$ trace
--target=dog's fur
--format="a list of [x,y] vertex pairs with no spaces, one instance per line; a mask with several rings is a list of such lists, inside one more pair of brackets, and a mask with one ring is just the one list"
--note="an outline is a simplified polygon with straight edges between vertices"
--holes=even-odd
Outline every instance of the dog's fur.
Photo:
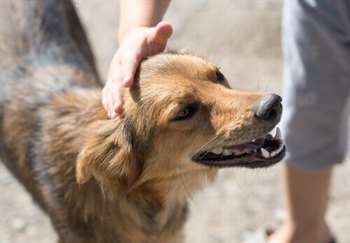
[[[187,213],[187,198],[207,181],[215,178],[217,169],[191,162],[191,155],[209,142],[219,138],[238,142],[267,130],[276,125],[259,122],[254,118],[254,107],[262,95],[229,89],[226,81],[217,81],[217,67],[198,57],[182,54],[161,54],[143,62],[137,75],[137,81],[132,89],[126,91],[124,115],[116,120],[109,120],[100,102],[102,85],[98,77],[93,56],[78,18],[70,1],[66,0],[2,0],[0,4],[0,71],[0,155],[3,162],[33,196],[35,200],[50,217],[59,237],[60,243],[177,243],[182,242],[182,229]],[[173,123],[174,117],[184,104],[193,102],[200,103],[200,109],[192,119]]]

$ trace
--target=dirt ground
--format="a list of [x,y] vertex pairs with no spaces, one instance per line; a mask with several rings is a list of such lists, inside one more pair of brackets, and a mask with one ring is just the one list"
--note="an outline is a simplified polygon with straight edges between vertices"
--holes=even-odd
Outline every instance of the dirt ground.
[[[218,1],[200,0],[193,1],[183,0],[175,0],[165,18],[175,25],[175,33],[168,47],[179,49],[184,48],[206,57],[218,64],[233,86],[238,88],[280,93],[282,76],[280,41],[280,23],[282,2],[275,0],[222,0]],[[254,171],[239,169],[222,171],[216,182],[194,196],[191,202],[191,215],[186,227],[187,243],[243,243],[243,239],[250,233],[268,226],[277,226],[284,216],[281,204],[281,185],[280,172],[282,164],[272,168]],[[48,219],[33,203],[23,189],[7,171],[0,164],[0,243],[42,243],[55,242],[56,238]],[[118,13],[118,0],[76,0],[76,5],[84,22],[97,58],[102,76],[104,77],[114,50],[117,48],[116,36]],[[350,162],[336,168],[333,184],[328,218],[333,230],[341,243],[350,243]]]

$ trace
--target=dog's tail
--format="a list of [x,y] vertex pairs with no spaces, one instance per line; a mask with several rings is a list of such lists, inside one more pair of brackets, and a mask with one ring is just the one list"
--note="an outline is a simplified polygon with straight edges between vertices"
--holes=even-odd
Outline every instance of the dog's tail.
[[40,62],[41,66],[43,63],[50,64],[60,62],[70,63],[72,65],[77,62],[80,67],[85,67],[89,71],[93,70],[97,76],[96,68],[94,58],[83,29],[76,12],[74,6],[70,0],[0,0],[0,67],[10,63],[26,61],[31,63]]

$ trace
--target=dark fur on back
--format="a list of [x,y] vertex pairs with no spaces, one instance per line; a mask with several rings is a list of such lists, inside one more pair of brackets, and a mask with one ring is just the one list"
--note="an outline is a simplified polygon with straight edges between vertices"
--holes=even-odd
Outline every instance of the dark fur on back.
[[[98,76],[93,55],[82,27],[71,1],[67,0],[1,0],[0,5],[0,127],[0,158],[6,166],[22,183],[31,194],[35,200],[50,217],[59,237],[60,243],[120,243],[143,242],[164,242],[169,237],[175,240],[170,242],[178,242],[179,231],[186,217],[186,204],[175,204],[165,210],[160,202],[147,196],[147,190],[126,199],[126,195],[120,195],[119,202],[115,203],[116,198],[110,195],[95,180],[91,180],[82,185],[77,184],[75,162],[85,142],[85,135],[89,133],[90,126],[93,121],[107,118],[100,101],[100,92],[102,85]],[[125,133],[127,143],[134,143],[132,123],[125,122],[122,128],[111,124],[110,129],[119,129],[121,136]],[[139,157],[146,148],[147,144],[135,144]],[[164,211],[165,218],[159,214]],[[94,149],[100,144],[93,144]]]
[[[0,119],[2,127],[0,131],[1,137],[1,149],[8,152],[0,154],[11,159],[2,159],[16,174],[19,166],[14,163],[20,159],[14,150],[6,145],[11,143],[11,139],[19,139],[18,134],[13,134],[14,137],[2,135],[12,128],[16,130],[22,127],[27,133],[20,145],[14,146],[24,151],[28,151],[22,155],[30,160],[33,156],[30,151],[33,144],[26,140],[32,136],[37,136],[38,128],[42,122],[38,114],[38,110],[49,104],[53,97],[75,87],[90,86],[100,87],[101,85],[97,74],[93,55],[89,47],[86,36],[71,2],[66,0],[62,1],[48,0],[5,0],[0,2],[0,14],[1,18],[0,25],[0,68],[1,72],[0,81],[1,88],[0,93]],[[6,123],[11,127],[4,127]],[[7,112],[11,115],[6,116]]]

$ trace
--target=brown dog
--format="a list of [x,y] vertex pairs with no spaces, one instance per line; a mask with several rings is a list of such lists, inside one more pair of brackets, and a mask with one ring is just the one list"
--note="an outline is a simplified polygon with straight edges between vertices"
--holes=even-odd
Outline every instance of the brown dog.
[[215,178],[217,168],[238,166],[254,168],[268,166],[281,160],[285,150],[278,133],[273,137],[267,133],[279,122],[281,111],[280,97],[275,95],[263,96],[259,93],[244,92],[231,89],[218,68],[199,57],[174,53],[162,54],[145,60],[140,67],[135,85],[126,94],[123,116],[115,120],[109,120],[100,102],[101,85],[97,75],[92,53],[71,2],[67,0],[2,0],[0,4],[0,71],[0,157],[12,173],[20,180],[36,201],[50,217],[59,237],[60,243],[182,243],[182,228],[186,218],[188,197],[208,180]]

